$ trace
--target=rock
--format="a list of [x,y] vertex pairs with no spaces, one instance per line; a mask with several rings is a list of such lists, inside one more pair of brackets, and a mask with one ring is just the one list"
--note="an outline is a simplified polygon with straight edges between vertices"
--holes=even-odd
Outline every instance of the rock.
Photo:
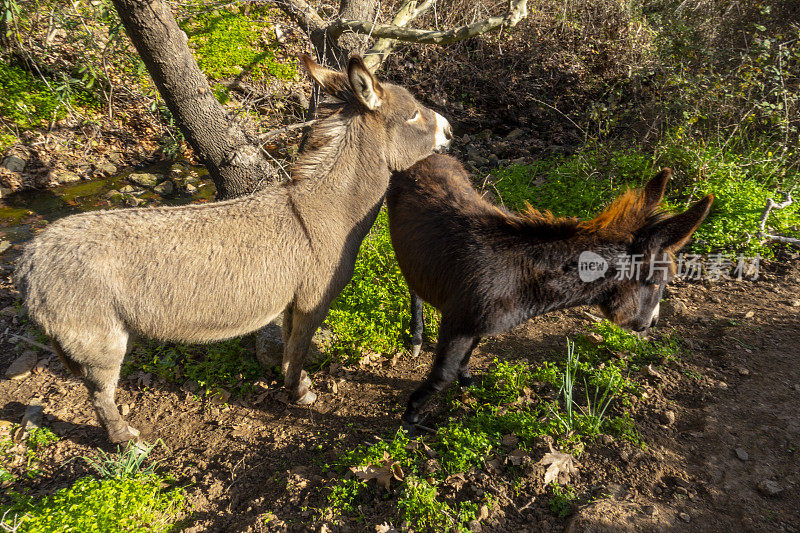
[[18,311],[16,307],[12,306],[7,306],[1,309],[0,311],[0,315],[8,317],[14,317],[18,316]]
[[688,523],[690,522],[691,518],[689,514],[684,512],[680,512],[682,513],[679,513],[679,518],[685,522]]
[[470,532],[477,533],[481,533],[482,529],[481,523],[477,520],[471,520],[468,524],[468,528]]
[[505,136],[506,141],[507,140],[512,140],[516,139],[521,136],[526,132],[520,128],[515,128]]
[[8,196],[13,193],[13,190],[5,187],[0,187],[0,198],[4,198]]
[[758,489],[761,494],[772,497],[777,496],[783,491],[783,487],[775,481],[771,480],[763,480],[758,483]]
[[495,154],[493,153],[489,155],[488,162],[492,167],[497,167],[499,164],[499,157]]
[[668,410],[660,413],[660,419],[663,424],[668,425],[672,425],[675,421],[675,414],[673,410]]
[[124,157],[121,152],[113,151],[115,152],[110,152],[105,155],[108,161],[115,165],[119,165],[124,162]]
[[30,431],[42,427],[43,409],[43,405],[38,398],[34,398],[30,402],[24,414],[20,424],[22,429],[25,431]]
[[107,161],[101,161],[95,165],[95,171],[106,176],[113,175],[117,173],[117,167],[113,164]]
[[130,405],[126,403],[127,404],[122,404],[120,407],[120,412],[122,416],[127,416],[130,412]]
[[742,461],[748,461],[749,459],[749,455],[745,449],[738,447],[734,449],[736,456]]
[[489,160],[483,157],[479,154],[474,149],[470,148],[467,152],[467,156],[468,160],[472,162],[478,166],[484,166],[489,163]]
[[12,246],[10,242],[6,240],[0,240],[0,254],[4,252]]
[[658,513],[658,509],[653,505],[647,505],[642,508],[643,513],[647,516],[652,517],[656,516]]
[[128,180],[138,185],[149,188],[154,188],[158,183],[161,178],[161,176],[152,173],[140,172],[132,173],[128,176]]
[[154,191],[162,196],[169,195],[173,194],[175,190],[175,187],[172,181],[168,180],[161,183],[154,187]]
[[800,307],[800,299],[795,299],[797,300],[793,300],[788,304],[792,307]]
[[36,364],[38,359],[36,352],[32,350],[26,350],[16,359],[10,365],[5,374],[7,378],[15,380],[22,380],[28,377]]
[[55,171],[50,173],[50,177],[51,181],[59,184],[63,184],[75,182],[81,180],[80,176],[74,172],[68,171]]
[[755,313],[752,310],[745,313],[744,318],[747,319],[754,317]]
[[10,155],[4,159],[0,166],[12,172],[21,173],[24,169],[27,163],[26,160],[21,158],[14,155]]
[[748,376],[750,373],[749,369],[748,369],[744,367],[739,367],[737,370],[738,373],[742,376]]
[[190,183],[187,183],[184,188],[186,194],[192,195],[196,193],[198,189],[196,186]]
[[119,193],[120,192],[124,194],[131,194],[137,192],[137,189],[131,185],[126,185],[119,189]]
[[136,207],[143,203],[144,202],[140,199],[130,194],[127,194],[123,197],[125,205],[131,207]]

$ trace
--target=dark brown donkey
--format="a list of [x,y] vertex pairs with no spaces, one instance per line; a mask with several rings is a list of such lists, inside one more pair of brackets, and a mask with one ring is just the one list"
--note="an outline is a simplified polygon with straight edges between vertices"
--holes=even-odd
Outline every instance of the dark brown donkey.
[[423,337],[420,297],[443,312],[434,362],[429,376],[411,396],[402,420],[408,424],[418,423],[420,409],[429,398],[457,377],[462,386],[473,383],[467,367],[470,355],[482,336],[499,334],[534,316],[550,311],[585,304],[597,304],[614,323],[640,333],[656,323],[662,291],[674,273],[674,253],[682,247],[705,218],[714,199],[710,194],[683,213],[669,217],[658,210],[671,171],[664,169],[641,190],[627,191],[595,218],[583,222],[572,218],[560,218],[528,208],[524,213],[514,214],[489,203],[475,191],[463,166],[450,156],[431,155],[404,172],[393,174],[387,197],[391,237],[400,267],[412,291],[412,342],[417,353]]
[[329,304],[351,278],[359,245],[376,218],[392,172],[402,170],[449,143],[450,129],[446,119],[419,104],[403,87],[379,82],[357,57],[350,60],[346,74],[326,69],[303,57],[312,77],[329,96],[319,107],[320,116],[292,172],[293,181],[242,198],[203,205],[93,212],[71,216],[53,223],[27,246],[17,266],[16,280],[30,316],[52,340],[57,353],[68,368],[83,377],[98,416],[113,442],[129,440],[139,433],[123,420],[113,400],[122,361],[135,335],[161,340],[200,343],[242,335],[263,327],[285,308],[283,374],[294,401],[305,405],[316,399],[302,365],[311,337],[328,312]]

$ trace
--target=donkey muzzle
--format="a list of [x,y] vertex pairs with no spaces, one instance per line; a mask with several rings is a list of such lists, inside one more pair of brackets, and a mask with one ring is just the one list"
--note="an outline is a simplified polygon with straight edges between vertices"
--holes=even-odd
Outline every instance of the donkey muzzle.
[[434,145],[433,150],[436,152],[442,152],[447,150],[450,146],[453,135],[452,128],[449,122],[443,116],[438,113],[434,112],[436,121],[436,127],[434,139]]

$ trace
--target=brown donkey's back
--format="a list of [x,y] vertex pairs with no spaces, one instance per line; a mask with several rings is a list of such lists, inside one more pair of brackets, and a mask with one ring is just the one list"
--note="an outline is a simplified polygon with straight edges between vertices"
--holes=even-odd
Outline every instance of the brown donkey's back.
[[331,302],[351,276],[359,244],[374,221],[392,171],[404,169],[449,141],[449,124],[439,115],[419,104],[403,87],[378,82],[359,58],[351,59],[346,74],[322,68],[306,57],[305,62],[313,78],[331,97],[320,104],[320,120],[314,125],[306,149],[293,170],[293,182],[234,200],[203,205],[96,212],[67,217],[52,224],[26,247],[15,276],[29,314],[52,339],[59,356],[71,370],[83,376],[99,418],[113,441],[124,441],[138,435],[120,416],[113,399],[120,367],[134,335],[169,341],[206,342],[242,335],[264,326],[285,308],[283,372],[294,401],[309,403],[316,399],[301,366],[312,335],[324,318]]
[[[538,314],[575,305],[598,304],[611,321],[639,332],[657,322],[660,297],[674,270],[673,253],[684,245],[708,213],[713,197],[706,197],[681,215],[668,216],[658,211],[670,173],[665,168],[641,190],[626,192],[594,219],[582,222],[572,218],[558,218],[530,209],[522,214],[513,214],[486,201],[473,188],[468,174],[457,160],[449,156],[431,155],[406,171],[393,174],[387,196],[391,236],[397,259],[412,292],[412,344],[416,353],[422,341],[422,298],[443,312],[434,362],[429,378],[412,394],[402,420],[410,425],[418,422],[420,409],[431,395],[456,378],[462,386],[472,383],[468,368],[469,357],[482,336],[499,334]],[[626,275],[625,266],[632,256],[642,259],[641,276]],[[602,268],[590,271],[582,269],[590,262]],[[656,261],[666,263],[656,269]]]

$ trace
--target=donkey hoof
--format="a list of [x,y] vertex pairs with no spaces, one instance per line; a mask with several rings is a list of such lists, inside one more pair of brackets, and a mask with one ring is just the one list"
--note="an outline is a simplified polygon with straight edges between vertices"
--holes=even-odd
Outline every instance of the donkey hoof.
[[405,432],[406,432],[408,437],[412,437],[416,436],[417,432],[416,425],[405,421],[404,419],[402,422],[402,427]]
[[137,438],[140,433],[138,430],[127,424],[122,424],[122,426],[112,431],[109,431],[109,438],[112,443],[119,444],[128,442]]
[[414,358],[415,357],[419,356],[421,349],[421,344],[415,344],[411,346],[411,354]]
[[304,395],[303,395],[295,401],[296,404],[301,406],[310,405],[316,401],[317,396],[312,390],[307,390]]
[[458,382],[460,387],[464,388],[472,386],[474,384],[474,380],[472,376],[468,374],[464,374],[466,375],[462,375],[458,376]]

